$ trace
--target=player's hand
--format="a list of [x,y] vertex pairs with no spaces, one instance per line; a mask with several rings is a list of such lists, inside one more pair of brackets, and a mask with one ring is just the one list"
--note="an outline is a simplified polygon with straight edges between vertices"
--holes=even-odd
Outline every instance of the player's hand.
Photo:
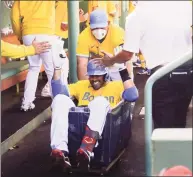
[[113,55],[108,53],[104,51],[102,51],[100,52],[104,54],[104,56],[100,59],[94,59],[94,63],[98,65],[104,65],[108,67],[108,66],[112,66],[114,64],[111,58]]
[[13,30],[8,27],[4,27],[6,28],[1,29],[1,33],[6,36],[10,34],[13,34]]
[[84,13],[83,9],[79,9],[79,15],[84,15]]
[[114,55],[116,55],[122,51],[123,47],[124,46],[120,45],[115,48],[114,49]]
[[38,54],[43,53],[49,51],[47,50],[51,48],[51,44],[50,46],[49,42],[46,41],[42,42],[37,42],[35,38],[32,43],[32,44],[35,49],[35,54]]
[[63,31],[67,31],[68,29],[68,23],[62,22],[61,24],[61,28]]

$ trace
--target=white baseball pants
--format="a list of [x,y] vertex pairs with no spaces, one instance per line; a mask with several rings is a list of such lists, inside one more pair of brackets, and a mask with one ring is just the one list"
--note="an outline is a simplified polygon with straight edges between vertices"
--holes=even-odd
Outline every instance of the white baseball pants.
[[[58,149],[63,150],[68,152],[68,129],[69,125],[68,118],[69,110],[71,107],[75,107],[75,105],[73,101],[68,97],[64,95],[60,94],[58,94],[53,100],[51,107],[52,107],[52,116],[51,131],[50,135],[51,139],[51,148],[54,149]],[[98,132],[101,137],[106,120],[106,117],[108,112],[110,109],[110,104],[104,97],[98,96],[100,97],[97,97],[89,103],[88,107],[90,110],[90,115],[87,124],[91,130],[96,131]]]
[[62,59],[61,66],[62,64],[61,68],[62,66],[61,71],[61,81],[62,85],[65,84],[63,85],[68,85],[68,81],[69,69],[69,60],[67,56],[66,57],[66,52],[65,52],[63,47],[64,43],[63,39],[62,41],[61,38],[57,36],[58,40],[62,43],[62,48],[59,50],[62,50],[64,56],[65,54],[66,58],[64,59]]
[[[24,102],[29,103],[29,102],[33,102],[35,98],[35,94],[37,87],[38,78],[40,70],[43,61],[44,68],[47,75],[49,84],[51,89],[51,80],[53,76],[54,69],[53,60],[55,56],[53,54],[53,49],[49,49],[47,52],[37,55],[32,56],[28,56],[29,68],[29,70],[26,78],[24,96]],[[37,42],[46,41],[50,42],[50,44],[54,45],[55,43],[56,37],[53,35],[25,35],[27,36],[23,36],[23,43],[28,46],[32,44],[33,41],[36,37]]]

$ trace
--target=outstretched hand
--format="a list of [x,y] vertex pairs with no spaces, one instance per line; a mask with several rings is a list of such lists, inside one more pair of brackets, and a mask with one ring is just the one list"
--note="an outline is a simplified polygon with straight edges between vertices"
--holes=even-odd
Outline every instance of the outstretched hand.
[[61,28],[63,31],[67,31],[68,29],[68,23],[64,22],[61,23]]
[[111,58],[113,55],[104,51],[99,51],[105,55],[101,58],[103,59],[94,59],[94,63],[98,65],[103,65],[109,67],[107,66],[112,66],[114,64],[112,59]]
[[36,39],[37,38],[35,38],[32,43],[32,44],[35,49],[35,54],[38,54],[43,53],[49,51],[47,50],[51,48],[51,44],[50,46],[49,42],[46,41],[42,42],[37,42]]

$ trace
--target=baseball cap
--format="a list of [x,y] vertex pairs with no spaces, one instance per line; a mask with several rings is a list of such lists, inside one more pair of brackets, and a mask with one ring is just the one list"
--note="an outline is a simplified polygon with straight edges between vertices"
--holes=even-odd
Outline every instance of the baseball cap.
[[95,9],[97,10],[92,11],[90,15],[90,27],[91,29],[98,28],[103,28],[108,26],[108,19],[107,14],[104,10],[100,9]]
[[192,173],[187,167],[179,165],[180,166],[175,166],[167,169],[162,172],[163,173],[159,175],[162,176],[192,176]]

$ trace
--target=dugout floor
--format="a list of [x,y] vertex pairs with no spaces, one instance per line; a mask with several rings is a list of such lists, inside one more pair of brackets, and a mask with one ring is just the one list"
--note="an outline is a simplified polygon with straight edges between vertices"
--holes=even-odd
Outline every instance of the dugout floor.
[[[2,156],[2,166],[1,164],[2,177],[62,177],[65,175],[59,171],[55,171],[51,170],[50,152],[49,141],[50,124],[50,120],[43,122],[43,124],[27,136],[21,141],[17,144],[18,148],[9,151]],[[132,138],[126,151],[121,159],[120,163],[116,166],[110,171],[109,176],[145,176],[145,167],[144,134],[144,115],[139,115],[143,106],[143,99],[144,95],[143,91],[145,82],[148,76],[135,75],[135,82],[139,90],[140,95],[140,99],[138,100],[134,109],[134,113],[132,129]],[[10,98],[10,93],[5,93],[7,94],[2,95],[2,102],[7,103],[7,100],[10,100],[11,106],[6,105],[2,103],[2,139],[5,139],[13,132],[18,128],[22,126],[28,121],[32,119],[43,110],[47,108],[50,105],[51,101],[49,98],[42,98],[38,95],[36,106],[38,108],[31,112],[21,114],[18,110],[20,104],[19,101],[20,97],[19,96],[15,102]],[[188,127],[192,127],[192,107],[190,107],[188,115]],[[47,81],[43,80],[40,85],[37,93],[39,94],[41,89],[46,82]],[[69,176],[77,176],[77,174],[72,174]],[[11,93],[15,92],[12,89]]]

